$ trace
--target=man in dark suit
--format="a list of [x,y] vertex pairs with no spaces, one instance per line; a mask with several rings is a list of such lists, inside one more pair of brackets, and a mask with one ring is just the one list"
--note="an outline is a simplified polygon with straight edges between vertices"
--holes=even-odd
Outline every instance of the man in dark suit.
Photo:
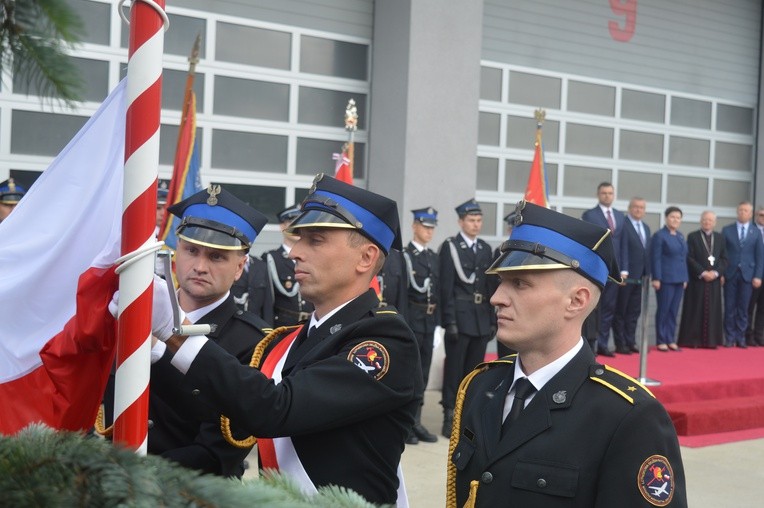
[[650,230],[648,225],[643,222],[646,208],[646,203],[644,199],[635,196],[630,201],[627,215],[621,235],[620,260],[621,277],[625,280],[625,284],[619,287],[615,312],[612,324],[614,340],[616,347],[615,351],[620,354],[630,354],[638,351],[635,337],[638,319],[641,313],[641,309],[643,285],[643,277],[649,273],[649,248]]
[[728,265],[725,275],[724,294],[724,314],[725,347],[732,347],[736,345],[746,349],[745,334],[748,318],[748,307],[753,289],[760,288],[764,269],[764,245],[758,228],[754,227],[751,222],[753,208],[751,202],[745,201],[739,204],[737,208],[737,219],[735,223],[725,226],[722,230],[727,251]]
[[[748,325],[746,333],[746,343],[750,346],[764,346],[764,290],[760,288],[753,289],[748,310]],[[755,225],[761,234],[764,241],[764,206],[758,206],[754,216]]]
[[[315,305],[309,326],[300,326],[267,336],[256,349],[264,355],[253,360],[260,368],[245,367],[203,336],[181,337],[157,324],[152,326],[158,339],[166,341],[168,351],[174,352],[171,365],[184,375],[178,390],[181,396],[194,400],[196,411],[223,414],[256,437],[261,467],[276,469],[290,478],[302,491],[314,493],[323,486],[334,485],[354,490],[370,502],[387,505],[405,501],[405,492],[399,492],[399,462],[422,395],[422,377],[417,343],[408,325],[393,309],[379,308],[377,295],[369,287],[391,247],[402,248],[396,203],[384,197],[320,174],[301,206],[302,212],[289,227],[300,235],[289,256],[296,261],[295,274],[303,295]],[[160,311],[155,323],[161,323],[164,304],[155,297],[154,312]]]
[[495,334],[496,318],[494,310],[490,303],[488,276],[484,273],[494,260],[491,249],[487,243],[478,237],[482,228],[482,209],[473,198],[456,207],[461,231],[444,242],[439,249],[441,319],[442,325],[445,329],[444,342],[446,356],[445,361],[441,403],[444,410],[442,433],[445,437],[450,436],[457,388],[463,377],[484,360],[487,343]]
[[283,210],[277,214],[282,234],[282,244],[279,248],[266,252],[262,258],[267,267],[271,295],[273,303],[273,328],[295,325],[308,319],[313,311],[313,306],[305,300],[300,292],[300,287],[295,278],[295,261],[289,258],[289,254],[298,237],[287,232],[289,224],[301,213],[300,205],[293,205]]
[[497,307],[499,339],[519,354],[482,365],[466,377],[462,384],[451,439],[448,473],[446,506],[495,507],[614,507],[662,506],[677,508],[687,507],[685,478],[676,431],[667,412],[649,391],[632,378],[598,363],[580,335],[584,317],[593,309],[608,278],[621,279],[610,234],[605,229],[530,203],[519,210],[517,223],[509,240],[502,245],[502,255],[489,270],[501,276],[501,284],[490,301]]
[[[402,252],[406,269],[404,285],[407,289],[408,311],[405,317],[416,337],[419,347],[423,378],[423,387],[427,388],[432,357],[435,326],[439,325],[438,290],[439,262],[437,254],[427,247],[432,238],[434,230],[437,225],[437,211],[431,207],[412,210],[414,217],[412,225],[413,238]],[[412,432],[406,444],[415,444],[419,441],[436,442],[438,437],[421,424],[421,405]]]
[[[613,185],[609,182],[602,182],[597,186],[598,205],[582,214],[582,220],[610,229],[613,239],[616,261],[621,265],[621,240],[625,219],[624,214],[612,207],[615,197],[615,191]],[[610,357],[615,356],[609,348],[609,341],[611,328],[615,312],[619,286],[610,280],[606,286],[599,304],[600,320],[599,326],[597,354]]]

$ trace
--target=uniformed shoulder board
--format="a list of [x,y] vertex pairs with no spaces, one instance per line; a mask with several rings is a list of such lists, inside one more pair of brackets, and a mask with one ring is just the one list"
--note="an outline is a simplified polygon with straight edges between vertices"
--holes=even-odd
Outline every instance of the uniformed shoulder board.
[[234,314],[234,318],[244,322],[252,326],[266,334],[273,330],[273,327],[261,318],[255,314],[251,312],[241,311],[243,310],[237,310]]
[[600,384],[610,389],[632,404],[635,404],[638,400],[642,400],[650,398],[655,398],[651,391],[635,379],[620,371],[609,366],[596,364],[590,367],[590,380]]

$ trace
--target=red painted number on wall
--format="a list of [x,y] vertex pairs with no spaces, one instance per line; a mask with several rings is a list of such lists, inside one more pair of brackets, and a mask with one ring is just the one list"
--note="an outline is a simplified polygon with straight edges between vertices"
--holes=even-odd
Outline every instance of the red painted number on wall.
[[612,11],[615,15],[623,17],[623,26],[620,21],[609,21],[608,24],[610,34],[613,40],[620,42],[628,42],[633,36],[635,31],[637,10],[637,0],[609,0],[610,6]]

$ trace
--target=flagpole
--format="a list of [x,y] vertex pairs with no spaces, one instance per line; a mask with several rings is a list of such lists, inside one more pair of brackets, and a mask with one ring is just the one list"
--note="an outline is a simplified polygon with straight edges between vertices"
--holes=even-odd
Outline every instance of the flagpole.
[[[154,237],[159,149],[159,132],[161,105],[161,81],[164,35],[162,29],[169,25],[165,11],[165,0],[134,0],[130,9],[130,29],[127,80],[127,107],[121,252],[123,256],[151,250],[155,242]],[[147,448],[148,412],[148,391],[150,362],[152,297],[154,258],[148,255],[138,255],[123,266],[120,276],[119,316],[116,363],[114,441],[145,455]],[[120,15],[124,18],[121,0],[119,5]]]
[[183,140],[184,128],[193,107],[192,96],[193,86],[195,79],[195,68],[199,61],[201,38],[201,34],[198,34],[193,45],[191,54],[188,59],[189,65],[189,69],[187,75],[177,140],[176,145],[175,157],[172,176],[168,192],[168,199],[163,208],[163,215],[159,230],[159,237],[162,241],[167,238],[168,228],[172,224],[171,216],[168,211],[169,207],[176,203],[174,198],[178,196],[178,188],[182,183],[175,176],[183,173],[178,166],[181,163],[185,164],[186,161],[179,161],[177,157],[182,148]]
[[349,160],[349,167],[351,178],[354,177],[354,135],[357,129],[357,123],[358,119],[357,108],[354,99],[350,99],[346,107],[345,116],[345,129],[348,133],[348,139],[345,151]]

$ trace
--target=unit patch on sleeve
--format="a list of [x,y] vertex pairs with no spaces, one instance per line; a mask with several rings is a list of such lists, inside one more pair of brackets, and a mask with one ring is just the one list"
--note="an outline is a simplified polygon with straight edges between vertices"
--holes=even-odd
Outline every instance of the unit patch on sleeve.
[[674,488],[673,472],[668,460],[666,457],[659,455],[652,455],[645,460],[642,464],[639,471],[637,480],[639,489],[645,500],[655,506],[665,506],[669,504],[673,498]]
[[354,347],[349,353],[348,360],[371,376],[378,380],[382,378],[388,371],[390,358],[387,350],[383,345],[375,341],[366,341]]

